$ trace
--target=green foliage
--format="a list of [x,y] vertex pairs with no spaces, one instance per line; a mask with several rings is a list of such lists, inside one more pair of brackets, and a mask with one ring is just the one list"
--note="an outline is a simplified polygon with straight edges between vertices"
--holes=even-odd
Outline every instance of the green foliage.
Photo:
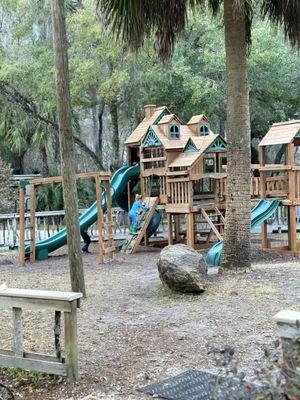
[[[203,113],[209,116],[214,131],[223,133],[226,127],[226,69],[223,25],[222,20],[197,11],[188,15],[189,22],[176,44],[173,57],[167,65],[162,65],[154,51],[152,39],[146,41],[142,50],[138,55],[131,52],[96,20],[94,0],[72,1],[66,2],[67,10],[67,23],[73,111],[74,131],[80,132],[79,119],[90,114],[93,107],[117,101],[121,142],[126,137],[143,117],[143,105],[149,103],[168,106],[186,122],[192,115]],[[46,0],[41,1],[23,0],[1,0],[0,11],[3,23],[0,33],[0,79],[10,82],[26,96],[33,99],[38,110],[55,121],[56,109],[50,12],[50,2]],[[253,23],[251,51],[249,57],[249,76],[252,137],[263,137],[271,123],[299,117],[300,104],[299,95],[300,90],[299,55],[291,50],[281,33],[275,31],[266,23],[256,17]],[[0,133],[1,147],[13,151],[25,151],[30,147],[40,148],[47,142],[51,133],[49,129],[27,116],[0,93]],[[110,124],[104,125],[104,134],[108,140],[111,134]],[[113,156],[108,152],[104,156],[108,159]]]

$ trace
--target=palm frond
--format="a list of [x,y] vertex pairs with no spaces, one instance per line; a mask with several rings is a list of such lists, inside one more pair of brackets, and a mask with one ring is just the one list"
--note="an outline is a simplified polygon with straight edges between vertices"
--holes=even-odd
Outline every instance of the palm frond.
[[[187,21],[187,13],[189,8],[193,8],[198,4],[204,4],[206,0],[97,0],[97,16],[107,25],[111,26],[113,32],[123,39],[133,50],[137,50],[142,46],[145,39],[151,37],[154,33],[155,41],[155,47],[161,59],[166,60],[171,56],[176,38],[183,30]],[[220,0],[209,0],[215,11]]]
[[290,41],[293,46],[300,48],[300,0],[263,0],[261,8],[262,14],[264,17],[269,19],[272,23],[279,26],[283,26],[285,35]]

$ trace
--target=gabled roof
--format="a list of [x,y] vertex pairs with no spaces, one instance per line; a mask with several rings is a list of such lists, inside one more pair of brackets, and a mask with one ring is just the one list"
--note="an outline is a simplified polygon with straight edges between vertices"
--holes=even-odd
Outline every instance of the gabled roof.
[[168,139],[168,137],[164,134],[162,129],[160,126],[156,125],[152,125],[151,127],[162,144],[165,149],[170,150],[175,149],[173,150],[179,149],[179,150],[184,148],[188,140],[193,133],[185,126],[180,126],[180,138],[178,139]]
[[216,135],[212,133],[208,134],[210,135],[202,136],[195,136],[189,139],[194,144],[196,148],[199,153],[203,153],[214,141],[219,135]]
[[143,120],[137,127],[127,138],[125,141],[126,146],[127,145],[132,144],[139,144],[140,141],[147,132],[149,126],[155,123],[163,113],[170,113],[167,107],[163,106],[161,107],[156,107],[155,111],[151,117],[147,119],[145,117]]
[[203,114],[199,114],[201,115],[196,115],[191,117],[191,118],[187,124],[188,125],[192,124],[196,124],[200,122],[202,120],[203,120],[208,123],[209,123],[209,119]]
[[[174,161],[170,163],[169,167],[191,167],[198,158],[202,156],[204,152],[208,151],[212,145],[218,141],[222,143],[226,144],[225,140],[221,136],[217,134],[210,133],[209,135],[200,137],[198,136],[191,137],[187,142],[184,152],[178,155]],[[188,146],[189,147],[193,148],[192,151],[186,150]],[[210,151],[214,151],[213,147]]]
[[288,144],[292,142],[295,138],[300,130],[300,120],[293,120],[291,121],[277,123],[273,124],[268,132],[259,144],[259,146],[264,146],[280,144]]
[[173,162],[169,164],[169,167],[189,167],[193,165],[194,163],[200,156],[199,152],[185,152],[187,153],[182,153],[176,157],[176,158]]
[[163,116],[159,122],[158,121],[158,125],[160,125],[164,124],[169,123],[173,120],[175,120],[180,124],[182,124],[182,121],[174,114],[171,114]]

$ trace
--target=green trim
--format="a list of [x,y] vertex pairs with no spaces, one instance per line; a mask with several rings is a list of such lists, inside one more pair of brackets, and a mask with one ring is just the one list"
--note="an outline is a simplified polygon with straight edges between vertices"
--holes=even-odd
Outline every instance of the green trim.
[[[198,128],[199,132],[199,136],[207,136],[209,135],[209,131],[210,129],[209,124],[206,124],[200,123]],[[206,128],[206,131],[205,132],[201,132],[201,128]]]
[[170,114],[167,110],[164,110],[158,117],[154,122],[153,125],[157,125],[163,117]]
[[[216,158],[212,156],[210,157],[204,157],[203,160],[203,170],[204,174],[209,173],[216,173]],[[207,171],[206,169],[206,165],[205,161],[208,160],[213,160],[213,171]]]
[[300,129],[295,136],[295,138],[300,138]]
[[184,152],[197,152],[198,150],[191,138],[190,138],[187,143],[183,151]]
[[19,183],[20,187],[21,188],[25,189],[28,184],[29,186],[29,181],[23,180],[22,179]]
[[151,127],[149,127],[146,135],[144,139],[141,144],[142,148],[151,147],[157,147],[162,145],[161,141],[160,141]]
[[[179,140],[180,138],[180,124],[174,123],[170,123],[168,126],[168,139],[173,140]],[[177,127],[178,128],[178,132],[171,132],[171,128],[173,127]],[[175,134],[179,136],[177,137],[173,137],[171,136]]]
[[211,152],[222,151],[227,150],[227,145],[224,139],[219,136],[213,141],[213,142],[205,151],[206,153]]

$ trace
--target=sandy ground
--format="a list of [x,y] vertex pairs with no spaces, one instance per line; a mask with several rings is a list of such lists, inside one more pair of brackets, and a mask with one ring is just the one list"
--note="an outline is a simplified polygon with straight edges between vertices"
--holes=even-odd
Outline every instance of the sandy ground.
[[[272,255],[253,249],[253,268],[250,273],[238,275],[215,275],[207,278],[205,294],[197,296],[168,294],[159,282],[156,263],[159,254],[156,250],[138,253],[132,256],[117,254],[114,261],[102,266],[98,265],[97,248],[94,244],[91,249],[92,253],[84,256],[85,275],[88,297],[78,312],[78,324],[80,381],[74,384],[67,383],[64,379],[0,369],[0,381],[12,388],[17,399],[31,400],[40,399],[46,400],[109,399],[145,399],[150,398],[136,392],[136,387],[143,386],[176,374],[191,368],[215,370],[214,361],[207,351],[212,346],[232,345],[236,350],[241,369],[250,375],[262,356],[262,350],[272,344],[276,337],[276,327],[271,317],[282,309],[299,309],[300,299],[300,270],[299,259]],[[71,290],[66,252],[65,247],[46,261],[20,268],[16,264],[16,259],[10,255],[0,255],[1,282],[5,282],[12,287],[40,289]],[[24,313],[25,350],[53,353],[53,313],[46,311],[28,312]],[[10,348],[12,343],[11,336],[11,312],[0,310],[0,348]]]

